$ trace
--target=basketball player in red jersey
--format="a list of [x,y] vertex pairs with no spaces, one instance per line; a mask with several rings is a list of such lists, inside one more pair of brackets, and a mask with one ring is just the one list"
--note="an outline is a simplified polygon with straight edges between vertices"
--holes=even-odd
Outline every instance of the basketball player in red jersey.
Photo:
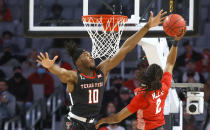
[[138,76],[138,80],[142,83],[140,87],[136,90],[137,94],[127,106],[119,112],[110,116],[103,118],[99,120],[95,128],[99,128],[100,125],[105,123],[108,124],[112,124],[117,123],[121,121],[136,112],[137,112],[138,122],[137,128],[141,130],[164,130],[163,126],[164,126],[165,122],[164,117],[164,112],[165,100],[167,96],[169,89],[171,85],[172,77],[172,71],[175,64],[176,59],[177,55],[177,45],[179,40],[183,37],[185,33],[185,29],[182,30],[182,35],[174,38],[174,43],[171,48],[169,54],[167,58],[166,66],[164,72],[163,71],[159,65],[155,64],[150,65],[145,72],[140,72]]
[[67,83],[67,89],[69,93],[71,102],[70,111],[67,116],[68,120],[67,118],[65,125],[65,129],[78,130],[95,130],[94,119],[99,113],[102,102],[105,85],[110,70],[117,66],[124,58],[137,44],[141,39],[148,31],[152,27],[159,25],[164,19],[164,15],[168,12],[161,10],[157,16],[153,17],[153,13],[151,11],[149,20],[145,26],[131,37],[127,39],[118,52],[111,58],[107,59],[99,64],[96,68],[95,63],[89,52],[86,51],[73,45],[67,46],[67,50],[70,56],[72,56],[73,61],[76,66],[78,71],[67,70],[58,66],[54,64],[55,60],[59,57],[55,56],[52,60],[50,60],[47,52],[46,54],[40,53],[37,61],[44,67],[54,74],[59,77],[62,82]]

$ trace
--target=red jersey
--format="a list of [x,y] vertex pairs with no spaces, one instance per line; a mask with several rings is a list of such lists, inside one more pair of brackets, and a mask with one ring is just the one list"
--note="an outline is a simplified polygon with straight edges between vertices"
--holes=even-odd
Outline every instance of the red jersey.
[[136,89],[135,91],[138,92],[138,93],[127,106],[127,109],[132,113],[138,112],[137,113],[137,128],[143,130],[147,130],[154,129],[161,126],[165,124],[164,116],[164,112],[165,100],[167,96],[169,89],[171,85],[172,76],[169,72],[165,72],[161,80],[162,87],[161,90],[157,90],[156,93],[153,91],[148,92],[145,97],[145,91],[141,91],[141,88]]

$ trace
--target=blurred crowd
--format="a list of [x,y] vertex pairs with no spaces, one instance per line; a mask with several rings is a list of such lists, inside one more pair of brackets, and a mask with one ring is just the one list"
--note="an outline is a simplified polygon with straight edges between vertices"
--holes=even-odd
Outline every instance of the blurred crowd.
[[[0,129],[2,128],[3,123],[17,115],[23,116],[27,110],[31,107],[34,101],[40,98],[47,98],[53,93],[56,87],[64,86],[55,75],[53,75],[39,64],[36,61],[36,57],[39,51],[47,51],[50,53],[50,57],[59,56],[58,60],[55,62],[61,67],[70,70],[75,69],[71,60],[66,60],[65,55],[66,55],[62,45],[63,41],[62,39],[49,39],[47,40],[49,44],[43,45],[43,39],[27,39],[25,38],[17,32],[5,29],[0,36]],[[200,115],[188,115],[184,109],[184,130],[199,130],[207,128],[210,124],[210,48],[206,47],[201,50],[194,47],[192,41],[188,40],[185,40],[182,45],[179,45],[180,48],[184,49],[183,53],[178,56],[173,76],[174,82],[185,83],[204,83],[205,87],[200,90],[205,92],[204,100],[205,102],[204,113]],[[111,76],[109,89],[105,91],[102,110],[98,118],[100,118],[118,112],[128,104],[134,95],[133,91],[140,85],[135,74],[144,69],[148,66],[147,60],[144,57],[139,60],[139,64],[134,68],[129,68],[133,76],[128,79],[122,79],[120,76],[120,71],[116,77]],[[21,24],[22,18],[16,19],[14,12],[13,15],[10,8],[7,4],[5,0],[0,0],[0,24],[2,23],[12,25],[16,25],[17,21]],[[105,126],[100,130],[137,130],[136,125],[136,116],[133,115],[121,123],[112,125]],[[58,4],[54,4],[52,7],[53,16],[45,19],[48,20],[64,19],[61,15],[63,10],[62,6]],[[177,89],[177,93],[182,101],[186,102],[186,91],[184,90]],[[66,95],[65,108],[70,104],[68,100],[68,95]],[[60,23],[40,23],[43,25],[53,25]],[[28,42],[32,44],[23,46],[23,44]],[[21,42],[20,38],[24,40],[24,42],[20,43]],[[77,42],[81,43],[78,39]],[[61,48],[54,48],[59,47]]]

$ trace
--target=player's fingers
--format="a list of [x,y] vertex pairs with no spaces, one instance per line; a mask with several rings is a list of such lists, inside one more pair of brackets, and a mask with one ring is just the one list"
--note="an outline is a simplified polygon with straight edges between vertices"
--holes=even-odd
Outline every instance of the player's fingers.
[[161,16],[165,16],[167,13],[167,11],[166,11],[162,13]]
[[36,62],[40,63],[41,65],[41,61],[37,59]]
[[186,29],[184,28],[182,29],[181,30],[181,36],[179,37],[183,37],[185,35]]
[[161,9],[159,13],[159,15],[161,15],[163,11],[163,9]]
[[43,60],[41,56],[39,55],[38,54],[37,58],[42,61]]
[[186,29],[186,25],[183,30],[184,31],[184,35],[185,34],[187,30]]
[[97,123],[95,126],[97,130],[99,128],[100,124]]
[[43,60],[44,58],[45,60],[45,57],[41,51],[40,54]]
[[58,56],[55,56],[53,59],[54,62],[57,60]]
[[181,31],[180,35],[177,35],[173,38],[180,40],[185,34],[185,29],[180,29],[180,33]]
[[46,58],[49,59],[49,56],[47,52],[45,52]]
[[154,17],[153,16],[153,12],[151,10],[150,12],[150,18]]
[[160,19],[162,21],[167,17],[165,16]]
[[183,37],[185,35],[186,31],[186,29],[184,29],[183,28],[181,37]]

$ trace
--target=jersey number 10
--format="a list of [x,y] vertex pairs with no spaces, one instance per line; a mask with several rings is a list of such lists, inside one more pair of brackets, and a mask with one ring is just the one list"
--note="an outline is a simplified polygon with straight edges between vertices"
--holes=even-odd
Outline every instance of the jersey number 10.
[[99,90],[97,89],[92,89],[94,90],[89,90],[89,99],[88,103],[90,104],[94,104],[98,103]]

